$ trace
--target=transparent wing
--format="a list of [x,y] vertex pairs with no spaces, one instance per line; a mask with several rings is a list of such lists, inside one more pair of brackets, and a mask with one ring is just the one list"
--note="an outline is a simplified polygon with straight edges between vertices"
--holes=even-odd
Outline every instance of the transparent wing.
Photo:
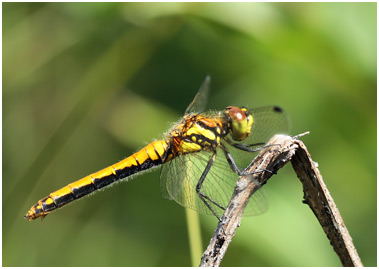
[[252,113],[254,121],[252,129],[250,134],[248,138],[242,142],[245,144],[248,145],[259,143],[267,143],[270,138],[277,134],[288,134],[290,125],[289,119],[285,111],[281,108],[277,106],[271,106],[267,107],[264,107],[252,109],[249,111]]
[[199,112],[197,113],[203,112],[207,104],[210,87],[211,77],[208,75],[205,79],[200,88],[198,92],[193,100],[187,108],[184,114],[188,114],[194,112]]
[[[207,164],[213,153],[211,152],[199,152],[179,156],[163,166],[161,176],[161,187],[162,193],[165,198],[173,199],[182,206],[190,208],[202,214],[213,214],[196,194],[196,186]],[[233,193],[238,175],[232,171],[228,163],[222,150],[218,148],[216,158],[202,185],[201,192],[225,208],[226,208]],[[263,213],[267,208],[267,201],[261,189],[253,195],[245,211],[245,215],[255,215]],[[217,215],[222,216],[223,210],[210,202],[210,205]]]

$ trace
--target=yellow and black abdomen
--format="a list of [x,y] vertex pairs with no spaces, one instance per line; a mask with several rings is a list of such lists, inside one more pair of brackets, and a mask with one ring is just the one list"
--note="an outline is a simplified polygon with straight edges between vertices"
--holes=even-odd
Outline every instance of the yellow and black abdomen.
[[95,191],[103,188],[117,181],[128,177],[139,172],[164,163],[167,159],[169,147],[167,142],[163,140],[159,140],[151,143],[137,152],[121,161],[95,173],[91,174],[60,189],[52,193],[48,196],[42,199],[27,212],[25,218],[29,220],[33,220],[39,217],[43,218],[52,211],[65,205],[74,200],[78,199]]

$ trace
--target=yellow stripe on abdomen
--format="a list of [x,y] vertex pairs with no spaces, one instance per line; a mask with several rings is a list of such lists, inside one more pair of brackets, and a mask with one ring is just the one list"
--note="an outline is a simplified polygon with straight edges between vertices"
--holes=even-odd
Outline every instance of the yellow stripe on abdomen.
[[25,216],[26,219],[31,220],[41,217],[45,217],[50,212],[86,195],[111,184],[118,180],[126,178],[139,172],[164,163],[166,160],[168,150],[168,146],[167,142],[163,140],[159,140],[151,143],[139,151],[119,162],[99,171],[72,183],[52,193],[44,199],[39,200],[37,204],[32,207]]

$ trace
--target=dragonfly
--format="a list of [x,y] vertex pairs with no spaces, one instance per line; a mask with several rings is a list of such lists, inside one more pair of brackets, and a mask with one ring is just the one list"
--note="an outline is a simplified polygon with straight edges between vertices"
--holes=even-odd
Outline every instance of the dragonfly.
[[[174,200],[179,204],[203,214],[215,215],[219,221],[232,195],[238,177],[245,174],[244,170],[239,167],[247,167],[257,152],[262,149],[270,138],[275,134],[288,132],[289,124],[288,117],[284,110],[278,106],[268,106],[249,110],[245,107],[229,106],[222,111],[204,111],[208,98],[211,78],[207,76],[195,97],[186,110],[184,116],[159,140],[153,141],[132,155],[110,166],[76,181],[58,190],[51,193],[31,207],[24,217],[28,220],[41,219],[45,218],[49,213],[89,194],[122,180],[127,180],[136,174],[162,165],[160,177],[160,184],[163,197]],[[260,214],[268,208],[263,192],[254,193],[245,211],[244,215],[255,215]]]

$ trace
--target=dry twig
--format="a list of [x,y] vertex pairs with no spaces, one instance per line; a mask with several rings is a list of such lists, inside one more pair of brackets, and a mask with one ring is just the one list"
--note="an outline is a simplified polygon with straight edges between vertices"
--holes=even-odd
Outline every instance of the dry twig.
[[[304,203],[308,204],[316,216],[330,241],[330,242],[341,261],[343,266],[363,266],[338,210],[323,181],[317,166],[312,160],[303,142],[295,138],[282,135],[277,135],[272,138],[269,143],[276,145],[265,148],[254,160],[248,170],[252,175],[240,177],[230,202],[210,242],[201,259],[200,266],[219,266],[236,231],[239,226],[245,208],[251,195],[263,185],[267,182],[267,180],[285,164],[290,161],[297,175],[303,184],[304,196]],[[253,171],[265,171],[258,173]]]

